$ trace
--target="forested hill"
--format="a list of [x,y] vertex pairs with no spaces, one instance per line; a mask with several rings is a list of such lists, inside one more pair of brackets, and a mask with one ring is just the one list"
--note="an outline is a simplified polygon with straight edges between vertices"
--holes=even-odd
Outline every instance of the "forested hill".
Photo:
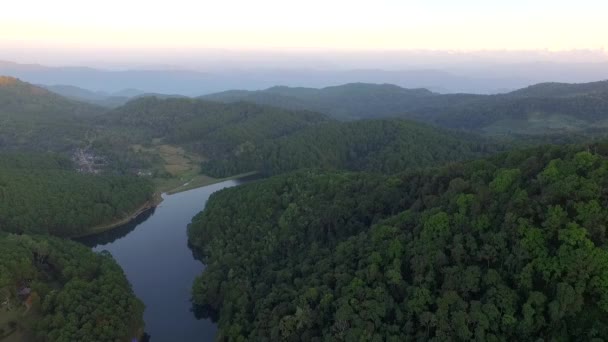
[[308,341],[315,340],[485,340],[600,340],[608,335],[608,254],[606,233],[608,189],[608,143],[583,146],[551,146],[507,153],[491,158],[395,176],[383,176],[358,173],[299,171],[215,193],[189,228],[189,238],[196,251],[203,254],[207,269],[194,283],[194,301],[219,310],[219,339]]
[[7,149],[20,149],[44,151],[50,150],[59,151],[68,149],[84,139],[85,133],[91,128],[83,120],[102,114],[104,110],[95,106],[70,100],[50,92],[45,89],[26,83],[14,78],[0,76],[0,148]]
[[418,108],[416,118],[444,127],[494,134],[509,134],[513,133],[534,135],[539,134],[565,133],[576,132],[596,128],[607,128],[608,101],[602,96],[591,96],[585,95],[554,98],[528,97],[507,96],[491,96],[484,99],[467,104],[432,108]]
[[43,88],[24,82],[12,77],[0,76],[0,113],[4,116],[10,116],[16,118],[23,116],[36,117],[43,119],[59,119],[67,117],[89,116],[99,114],[103,111],[99,107],[67,99]]
[[584,95],[601,95],[606,97],[608,93],[608,81],[597,81],[599,82],[582,83],[578,84],[560,83],[551,82],[549,83],[542,83],[534,85],[509,93],[509,95],[516,96],[539,97],[564,97]]
[[237,153],[246,146],[259,144],[263,140],[279,137],[327,120],[324,115],[307,111],[288,110],[242,102],[229,104],[192,99],[177,98],[161,99],[154,97],[146,97],[134,100],[100,118],[101,123],[117,131],[121,130],[134,142],[149,141],[155,138],[161,138],[164,142],[185,146],[208,158],[225,157],[226,154]]
[[208,95],[204,98],[227,102],[247,101],[282,107],[315,110],[339,119],[352,119],[398,117],[412,119],[450,128],[467,130],[493,134],[521,133],[526,134],[543,134],[555,132],[578,131],[600,126],[606,126],[606,115],[608,111],[607,81],[582,84],[540,84],[507,94],[495,95],[449,94],[438,94],[422,89],[405,89],[393,85],[351,84],[320,89],[277,87],[255,92],[235,91]]
[[227,102],[246,101],[285,108],[298,109],[306,109],[329,114],[336,119],[349,120],[367,118],[376,118],[389,117],[404,113],[407,109],[422,103],[426,103],[439,95],[424,89],[407,89],[388,84],[377,84],[354,83],[338,86],[328,87],[320,89],[312,88],[304,88],[279,86],[259,91],[230,91],[203,96],[204,99]]
[[52,342],[75,341],[130,341],[139,337],[143,332],[143,304],[135,296],[122,270],[107,252],[96,254],[86,247],[78,243],[45,236],[11,235],[0,232],[0,307],[2,318],[0,322],[0,338],[9,341],[47,341]]
[[72,236],[85,234],[96,226],[109,223],[127,216],[152,198],[153,188],[150,181],[141,177],[129,176],[99,175],[82,174],[74,171],[70,161],[60,156],[44,154],[8,154],[0,153],[0,232],[47,234],[62,236]]
[[268,176],[302,168],[339,169],[357,171],[370,171],[390,174],[403,170],[442,165],[450,162],[473,159],[503,150],[507,147],[476,135],[453,132],[410,121],[394,119],[392,120],[364,120],[349,122],[338,122],[330,121],[303,129],[277,139],[270,139],[258,146],[249,145],[238,154],[230,154],[227,158],[210,160],[203,163],[202,172],[219,178],[252,171],[257,171]]

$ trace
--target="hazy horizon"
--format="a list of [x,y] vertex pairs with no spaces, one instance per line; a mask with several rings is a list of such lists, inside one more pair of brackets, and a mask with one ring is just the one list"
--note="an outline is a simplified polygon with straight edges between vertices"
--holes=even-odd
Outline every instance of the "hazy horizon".
[[[276,85],[319,87],[349,82],[392,83],[406,87],[424,87],[441,92],[467,92],[490,93],[502,92],[540,82],[586,82],[608,79],[608,24],[603,15],[608,12],[608,4],[597,0],[585,0],[577,2],[540,0],[532,2],[521,0],[499,3],[479,0],[451,1],[446,0],[416,1],[378,0],[330,1],[313,0],[305,2],[269,0],[256,1],[232,0],[219,2],[186,0],[163,2],[109,0],[101,3],[61,0],[50,2],[24,0],[5,5],[0,15],[0,61],[16,62],[20,65],[0,68],[0,72],[36,83],[73,85],[93,90],[118,91],[117,87],[133,87],[146,91],[194,95],[231,89],[260,89]],[[63,69],[52,70],[21,65],[30,64]],[[142,78],[142,71],[154,71]]]
[[[175,0],[169,4],[161,2],[108,0],[102,3],[94,3],[66,0],[47,2],[24,0],[4,5],[0,15],[0,59],[24,63],[36,63],[58,66],[74,65],[113,68],[169,67],[201,70],[211,65],[233,67],[278,63],[280,67],[299,65],[317,68],[376,68],[389,69],[472,62],[470,56],[505,63],[545,61],[608,61],[608,23],[603,16],[608,10],[608,4],[598,0],[586,0],[577,2],[540,0],[532,2],[521,0],[500,3],[477,0],[454,1],[338,0],[329,2],[318,0],[304,2],[269,0],[255,1],[233,0],[220,2],[185,0]],[[441,59],[447,56],[452,60],[446,62]],[[295,65],[285,64],[288,59]]]
[[127,341],[151,342],[192,341],[608,341],[608,0],[214,0],[21,0],[4,2],[0,8],[0,342]]
[[24,0],[5,5],[0,15],[0,42],[4,47],[9,42],[20,42],[57,47],[85,48],[89,47],[240,48],[315,48],[379,50],[386,49],[474,50],[489,49],[505,49],[509,50],[542,49],[560,50],[605,48],[608,25],[605,20],[608,4],[598,0],[585,0],[575,3],[563,0],[512,1],[499,3],[479,0],[450,1],[446,0],[418,1],[378,0],[293,1],[263,0],[254,2],[241,0],[211,1],[176,0],[169,3],[138,0],[130,1],[108,0],[102,3],[93,3],[70,0],[58,0],[51,2]]
[[[158,49],[137,50],[131,49],[82,49],[76,51],[52,48],[30,46],[18,48],[5,48],[0,51],[0,61],[58,67],[87,67],[112,70],[143,69],[166,69],[196,71],[223,70],[245,68],[270,69],[326,69],[337,70],[360,69],[402,70],[417,69],[452,69],[477,67],[481,64],[488,65],[505,65],[539,63],[608,63],[608,51],[603,49],[583,49],[559,51],[541,50],[519,50],[515,51],[493,50],[460,51],[456,50],[387,50],[381,51],[349,50],[291,49],[275,50],[201,49],[194,49],[186,54],[185,51]],[[98,56],[111,53],[112,57],[100,59]]]

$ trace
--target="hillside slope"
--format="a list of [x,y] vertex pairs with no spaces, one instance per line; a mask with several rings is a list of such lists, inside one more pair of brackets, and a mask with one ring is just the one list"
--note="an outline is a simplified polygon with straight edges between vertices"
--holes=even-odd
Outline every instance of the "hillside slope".
[[407,89],[387,84],[378,85],[374,84],[354,83],[340,86],[328,87],[320,89],[310,88],[296,88],[279,86],[260,91],[231,91],[204,96],[201,98],[225,102],[244,101],[294,109],[306,109],[326,113],[337,119],[346,120],[389,117],[403,112],[417,103],[427,101],[438,95],[425,89]]
[[361,173],[319,172],[304,171],[272,178],[215,193],[189,228],[190,243],[203,255],[207,268],[193,287],[194,302],[219,311],[219,339],[312,341],[317,340],[496,340],[592,340],[608,336],[608,260],[606,227],[608,218],[606,189],[608,185],[608,143],[583,146],[545,147],[508,153],[496,157],[443,168],[388,177]]
[[563,97],[583,95],[604,94],[608,93],[608,81],[597,81],[599,82],[581,83],[557,83],[553,82],[547,83],[542,83],[534,85],[511,92],[509,95],[515,96],[538,97]]
[[110,223],[115,220],[127,217],[153,197],[153,187],[149,180],[141,177],[110,175],[94,175],[75,172],[71,161],[61,156],[48,154],[0,153],[0,231],[23,234],[48,234],[67,237],[87,234],[96,226]]
[[207,158],[217,158],[238,152],[246,145],[256,145],[265,140],[279,137],[327,120],[324,115],[306,111],[287,110],[247,103],[234,103],[228,104],[184,98],[175,98],[161,99],[154,97],[146,97],[131,101],[100,118],[100,123],[112,130],[119,132],[132,143],[148,142],[154,139],[159,139],[166,143],[181,145]]
[[247,101],[285,108],[309,109],[325,113],[337,119],[352,119],[396,117],[417,120],[449,128],[460,129],[492,134],[542,134],[579,131],[608,125],[608,81],[582,84],[568,84],[550,83],[536,85],[507,94],[493,95],[451,94],[441,95],[422,89],[405,89],[393,85],[353,84],[319,89],[303,88],[275,87],[256,92],[234,91],[209,95],[204,98],[227,102]]
[[[4,341],[47,341],[51,342],[66,341],[129,341],[138,339],[143,333],[143,303],[136,298],[131,287],[122,270],[108,252],[95,253],[89,248],[75,242],[45,236],[13,235],[0,232],[0,294],[2,299],[0,321],[0,331]],[[26,302],[30,303],[25,310],[22,302],[23,290],[29,292]]]
[[40,86],[52,92],[67,98],[74,100],[88,103],[104,107],[114,108],[124,104],[129,101],[129,97],[105,93],[103,92],[96,92],[81,88],[69,85],[50,85],[46,86]]
[[101,114],[105,111],[95,106],[70,100],[53,93],[47,90],[10,77],[0,77],[0,148],[20,148],[42,150],[59,150],[66,149],[82,140],[88,129],[86,120]]
[[355,171],[369,171],[389,174],[403,170],[435,166],[451,162],[482,157],[507,147],[476,135],[453,132],[414,122],[396,119],[390,120],[363,120],[351,122],[325,122],[276,139],[269,139],[259,146],[248,146],[238,154],[230,154],[227,158],[210,160],[203,163],[203,172],[216,176],[224,177],[245,172],[256,171],[266,175],[272,175],[303,168],[341,169]]

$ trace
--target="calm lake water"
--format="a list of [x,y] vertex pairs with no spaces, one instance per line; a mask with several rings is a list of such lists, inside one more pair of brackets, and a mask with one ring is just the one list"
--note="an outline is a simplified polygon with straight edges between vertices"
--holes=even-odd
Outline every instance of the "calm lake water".
[[194,278],[204,270],[204,265],[194,257],[187,243],[187,226],[191,221],[192,217],[202,210],[209,196],[216,191],[243,183],[248,180],[232,180],[172,195],[163,195],[164,200],[158,207],[140,215],[136,221],[111,231],[78,240],[97,251],[108,250],[121,266],[132,285],[135,293],[146,305],[144,316],[145,330],[150,336],[152,342],[177,341],[213,341],[216,331],[216,325],[210,320],[197,320],[191,308],[191,288]]

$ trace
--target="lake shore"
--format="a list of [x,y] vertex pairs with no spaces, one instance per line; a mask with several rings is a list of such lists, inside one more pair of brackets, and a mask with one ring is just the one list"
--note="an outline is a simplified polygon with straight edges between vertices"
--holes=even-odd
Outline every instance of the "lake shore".
[[229,180],[235,180],[256,175],[258,172],[250,172],[232,176],[230,177],[218,179],[219,178],[212,178],[201,174],[200,177],[195,177],[185,183],[165,192],[158,192],[154,193],[153,198],[143,204],[128,215],[124,217],[105,224],[94,227],[81,234],[68,237],[71,238],[81,238],[105,232],[126,224],[136,219],[140,215],[149,210],[158,206],[163,200],[162,194],[168,194],[170,195],[214,184]]
[[212,319],[200,319],[192,312],[191,293],[191,281],[202,273],[205,266],[197,259],[188,246],[188,227],[193,217],[203,210],[210,196],[223,189],[246,183],[249,179],[226,181],[173,195],[164,195],[164,200],[157,208],[144,213],[133,222],[121,227],[79,241],[97,252],[106,251],[112,254],[127,276],[135,294],[146,306],[144,314],[145,330],[151,337],[151,341],[213,341],[216,337],[217,326]]
[[131,213],[124,217],[105,224],[94,227],[81,234],[70,236],[70,238],[80,238],[101,233],[118,227],[128,223],[135,219],[140,215],[148,210],[156,207],[163,201],[162,194],[158,192],[154,193],[154,194],[152,199],[147,201],[140,206]]
[[201,187],[210,185],[222,182],[229,180],[236,180],[256,175],[258,172],[254,171],[252,172],[244,173],[224,178],[213,178],[203,175],[200,177],[195,177],[183,184],[170,190],[165,192],[170,195],[194,189]]

